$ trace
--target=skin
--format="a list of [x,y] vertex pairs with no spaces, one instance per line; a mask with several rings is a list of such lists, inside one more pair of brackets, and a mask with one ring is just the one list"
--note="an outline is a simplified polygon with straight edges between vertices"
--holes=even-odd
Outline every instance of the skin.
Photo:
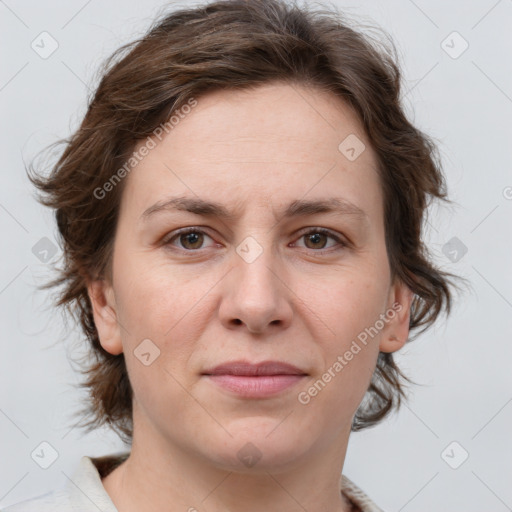
[[[130,458],[102,480],[119,512],[146,510],[227,512],[272,511],[338,512],[351,509],[339,486],[352,420],[369,384],[379,351],[392,352],[401,348],[407,339],[412,292],[402,283],[392,282],[385,244],[383,200],[375,155],[355,113],[337,97],[303,86],[272,83],[247,91],[215,91],[199,98],[197,106],[126,176],[114,246],[112,283],[99,279],[88,286],[102,347],[112,354],[124,353],[134,396],[134,434]],[[239,359],[251,361],[278,360],[293,364],[309,374],[301,382],[275,396],[263,399],[240,398],[212,383],[200,373],[216,364]],[[347,351],[358,334],[374,324],[397,301],[403,307],[306,406],[298,402],[298,394],[311,386]],[[149,206],[173,194],[219,202],[234,213],[233,219],[221,220],[182,211],[159,212],[142,222],[141,215]],[[338,213],[321,213],[276,221],[276,216],[294,199],[344,198],[365,211],[365,219]],[[349,134],[355,134],[367,147],[355,161],[350,161],[337,148]],[[133,353],[143,339],[150,339],[161,352],[147,367]],[[249,236],[256,240],[263,252],[249,264],[235,249]],[[251,468],[236,456],[238,451],[250,441],[262,458]],[[174,236],[177,229],[193,226],[204,230],[195,238]],[[328,235],[304,236],[321,226],[348,243],[344,247]]]

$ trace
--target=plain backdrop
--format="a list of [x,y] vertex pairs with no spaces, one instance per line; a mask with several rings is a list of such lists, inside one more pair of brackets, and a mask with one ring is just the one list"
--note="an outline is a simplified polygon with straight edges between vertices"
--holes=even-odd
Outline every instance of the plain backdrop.
[[[392,36],[398,49],[404,76],[404,105],[411,120],[438,142],[454,207],[432,207],[425,238],[439,266],[467,278],[471,286],[458,300],[452,316],[405,347],[396,358],[401,366],[420,385],[412,387],[408,404],[381,425],[351,436],[344,471],[386,511],[458,511],[471,512],[512,510],[512,276],[511,267],[512,183],[511,160],[512,123],[512,0],[483,0],[443,2],[439,0],[343,1],[334,2],[354,20],[380,26]],[[80,347],[80,331],[71,324],[65,342],[61,342],[65,329],[59,312],[52,311],[49,292],[38,292],[35,287],[49,279],[49,264],[60,256],[52,213],[37,203],[23,168],[45,145],[70,134],[80,122],[98,65],[116,48],[142,34],[162,8],[196,4],[192,2],[66,0],[47,2],[0,0],[0,92],[1,126],[0,215],[1,237],[0,292],[1,379],[0,401],[0,508],[64,485],[82,455],[97,456],[125,449],[120,440],[109,429],[86,435],[71,425],[84,394],[76,386],[80,379],[69,360],[69,347]],[[46,441],[57,452],[57,460],[45,470],[31,456]],[[45,59],[33,47],[41,37],[47,37],[46,52],[55,40],[59,47]]]

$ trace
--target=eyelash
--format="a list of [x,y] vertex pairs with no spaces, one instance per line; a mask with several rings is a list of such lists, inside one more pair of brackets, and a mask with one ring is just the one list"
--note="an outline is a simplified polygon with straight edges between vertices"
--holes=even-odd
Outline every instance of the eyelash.
[[[306,228],[309,230],[301,233],[298,239],[300,239],[307,235],[314,234],[323,234],[335,240],[341,247],[334,250],[339,250],[348,247],[348,243],[343,240],[331,231],[325,228]],[[192,233],[199,233],[204,234],[212,238],[207,232],[202,229],[194,227],[190,227],[188,228],[184,228],[175,232],[170,236],[166,237],[163,241],[163,245],[168,246],[172,246],[172,241],[180,237],[180,236]],[[183,252],[191,253],[195,252],[199,252],[203,249],[183,249],[174,247],[173,249]],[[333,252],[332,248],[327,249],[318,249],[320,250],[310,249],[317,254],[321,254]]]

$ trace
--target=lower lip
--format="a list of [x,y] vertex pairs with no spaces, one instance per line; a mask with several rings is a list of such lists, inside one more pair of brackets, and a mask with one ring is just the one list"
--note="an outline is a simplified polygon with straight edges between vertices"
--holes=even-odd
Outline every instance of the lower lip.
[[277,394],[294,385],[303,379],[306,375],[286,375],[259,376],[216,375],[208,375],[207,377],[221,387],[233,392],[242,397],[251,398],[263,398]]

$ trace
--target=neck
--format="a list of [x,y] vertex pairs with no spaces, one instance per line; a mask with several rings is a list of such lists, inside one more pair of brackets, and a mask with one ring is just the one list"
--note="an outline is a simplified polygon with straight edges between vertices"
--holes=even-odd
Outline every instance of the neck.
[[335,446],[331,445],[313,454],[305,454],[302,459],[276,468],[258,468],[257,464],[249,469],[222,468],[197,454],[169,444],[168,440],[164,443],[154,431],[142,433],[135,428],[131,452],[127,460],[103,479],[103,484],[119,512],[141,511],[192,512],[225,512],[230,509],[239,512],[275,511],[284,512],[347,512],[352,510],[350,503],[340,493],[340,480],[350,431],[340,434]]

